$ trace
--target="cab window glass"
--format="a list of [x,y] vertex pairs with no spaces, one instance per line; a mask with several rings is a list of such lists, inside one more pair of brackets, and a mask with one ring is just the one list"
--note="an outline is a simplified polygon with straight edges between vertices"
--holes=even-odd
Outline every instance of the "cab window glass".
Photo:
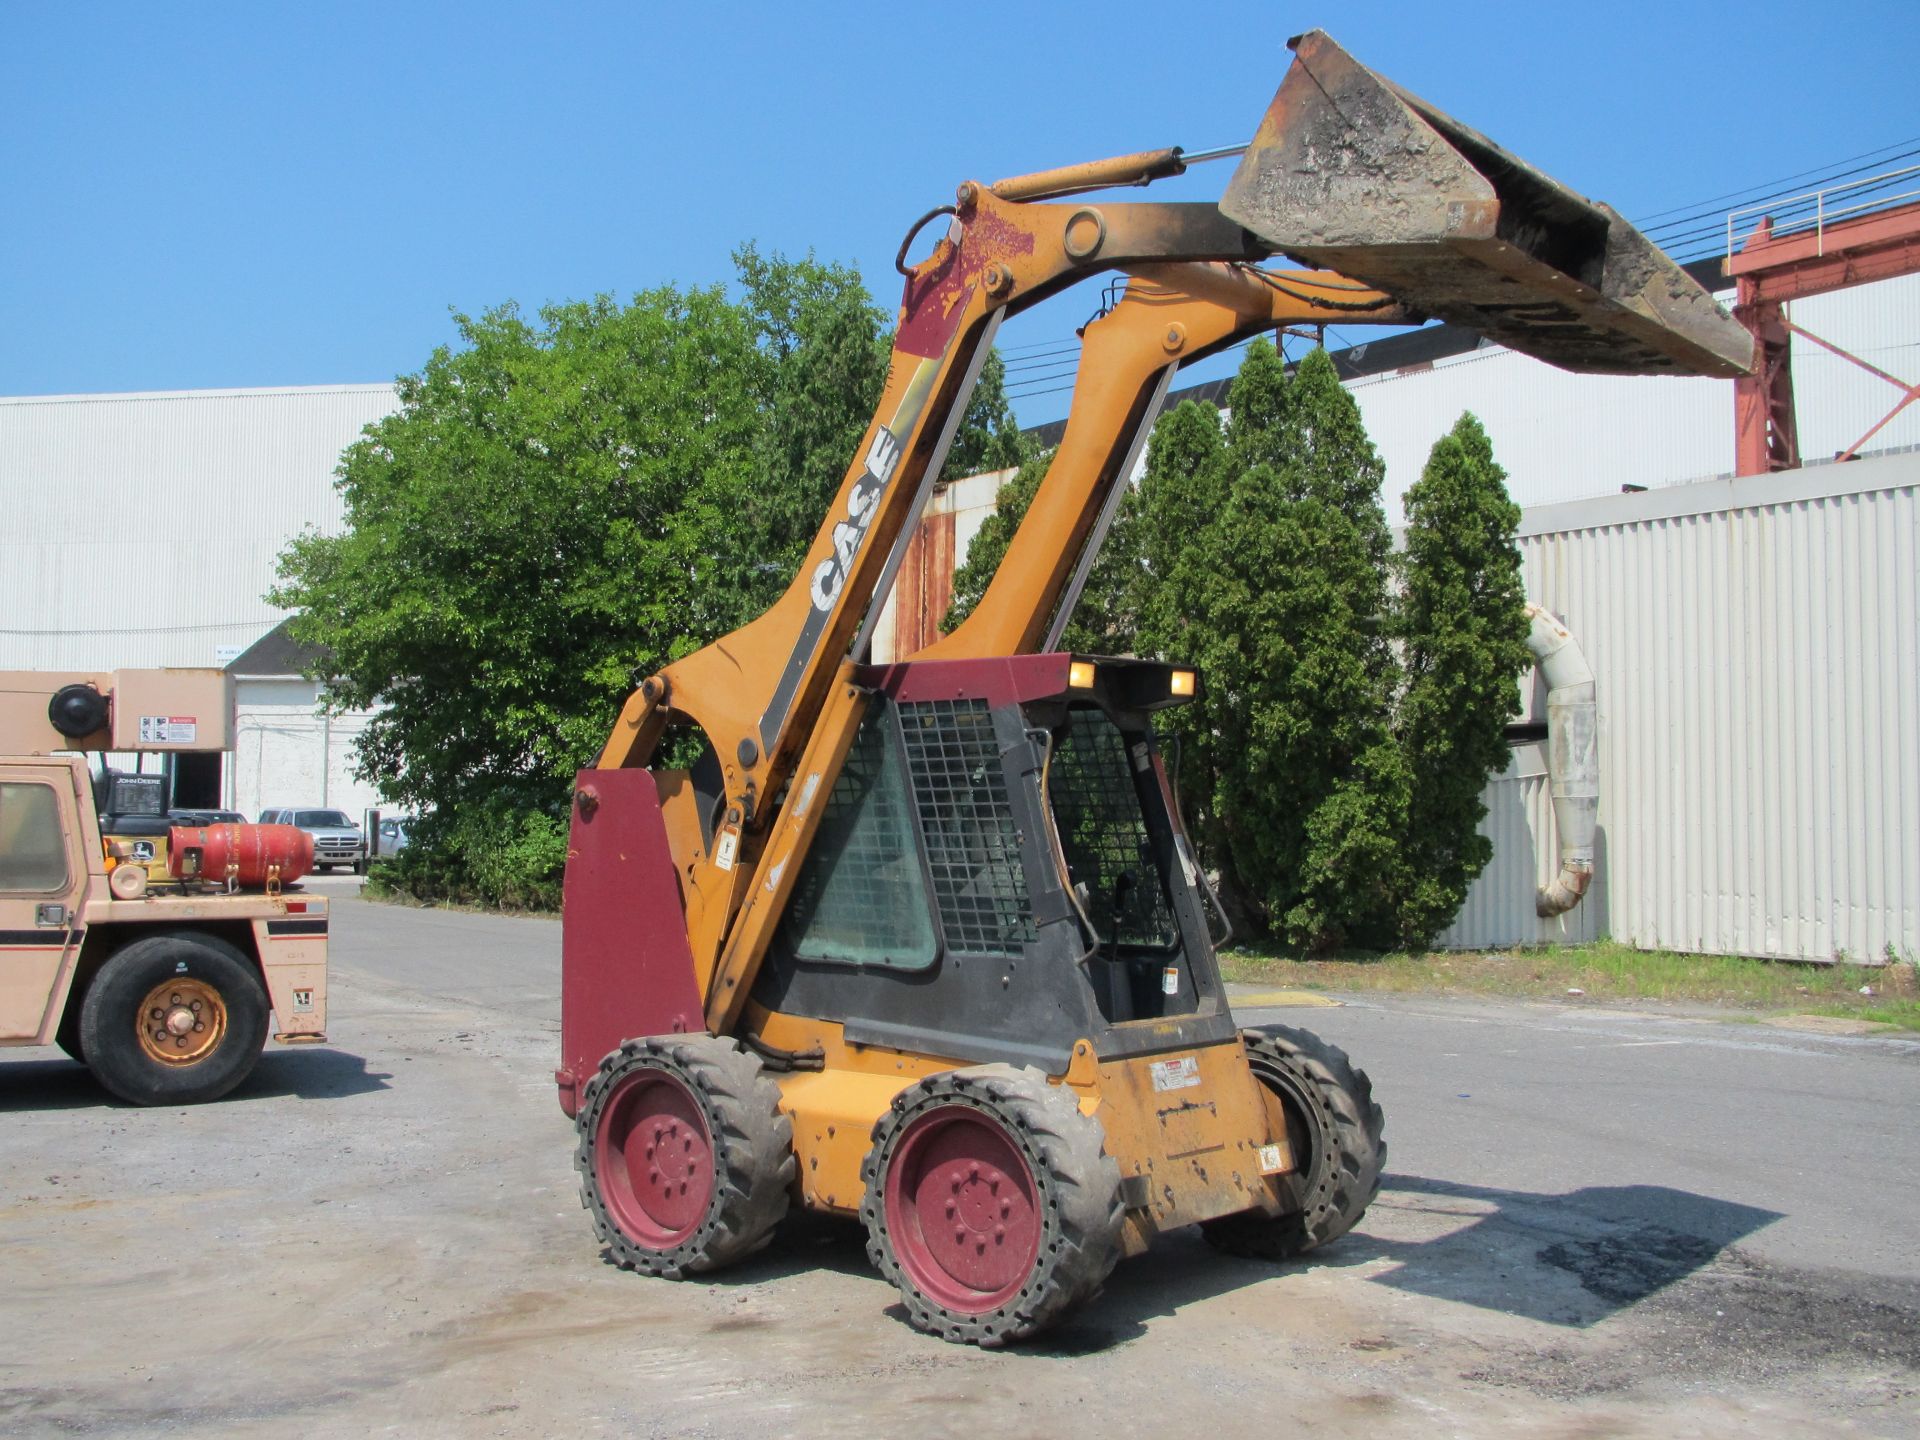
[[912,818],[886,705],[872,704],[828,799],[816,839],[796,880],[794,898],[784,924],[787,941],[796,957],[811,960],[909,970],[930,969],[939,955]]
[[55,790],[45,784],[8,782],[0,784],[0,891],[42,893],[65,889],[68,879],[65,839],[60,826]]

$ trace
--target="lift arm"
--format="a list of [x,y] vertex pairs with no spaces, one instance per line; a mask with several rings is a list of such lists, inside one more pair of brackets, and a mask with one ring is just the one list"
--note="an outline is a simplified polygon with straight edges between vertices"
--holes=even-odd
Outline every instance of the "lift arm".
[[1290,324],[1346,323],[1408,325],[1419,318],[1384,294],[1329,272],[1268,271],[1242,265],[1171,264],[1131,267],[1132,280],[1118,305],[1086,328],[1066,433],[995,575],[973,613],[951,633],[917,653],[913,659],[951,659],[1031,652],[1039,645],[1055,612],[1071,609],[1175,371],[1245,339]]

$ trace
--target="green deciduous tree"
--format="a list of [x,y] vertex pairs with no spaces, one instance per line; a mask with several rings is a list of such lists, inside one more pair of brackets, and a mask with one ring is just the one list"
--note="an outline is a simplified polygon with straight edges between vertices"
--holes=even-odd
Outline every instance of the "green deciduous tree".
[[400,408],[347,450],[337,473],[345,514],[340,534],[305,533],[284,552],[273,602],[295,611],[294,634],[324,648],[333,704],[379,708],[361,739],[361,772],[394,801],[428,813],[409,868],[485,897],[552,904],[564,855],[565,797],[573,771],[596,753],[636,670],[651,671],[751,619],[787,583],[869,421],[886,362],[880,317],[853,271],[817,262],[763,258],[749,246],[737,255],[743,301],[714,288],[649,290],[623,306],[609,298],[545,308],[533,322],[511,306],[456,320],[460,338],[399,383]]
[[1486,812],[1481,798],[1487,775],[1505,767],[1510,754],[1503,730],[1516,700],[1516,680],[1529,664],[1524,586],[1515,538],[1520,513],[1504,487],[1505,473],[1494,460],[1490,441],[1476,418],[1468,413],[1434,447],[1421,478],[1405,495],[1406,545],[1395,561],[1401,582],[1397,621],[1405,679],[1396,727],[1412,784],[1403,850],[1404,888],[1397,910],[1401,941],[1427,945],[1459,909],[1468,887],[1491,857],[1491,844],[1477,829]]
[[800,262],[764,258],[749,244],[734,252],[746,310],[758,341],[761,364],[750,382],[764,412],[763,428],[755,452],[756,483],[745,533],[755,547],[756,573],[766,579],[753,590],[770,601],[796,570],[853,458],[874,411],[886,377],[889,347],[883,320],[856,271],[809,257]]

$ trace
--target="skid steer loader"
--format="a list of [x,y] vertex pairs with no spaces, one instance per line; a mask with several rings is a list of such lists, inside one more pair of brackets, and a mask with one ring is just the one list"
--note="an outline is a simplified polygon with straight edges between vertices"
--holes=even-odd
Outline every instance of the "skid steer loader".
[[[576,1125],[583,1203],[615,1264],[674,1279],[713,1269],[758,1250],[793,1205],[858,1219],[914,1326],[955,1341],[997,1346],[1038,1333],[1096,1293],[1118,1259],[1195,1222],[1222,1249],[1279,1260],[1333,1241],[1357,1222],[1378,1188],[1386,1149],[1368,1079],[1337,1049],[1300,1030],[1240,1031],[1216,967],[1211,896],[1171,795],[1154,717],[1201,694],[1204,677],[1181,665],[1053,652],[1147,430],[1178,367],[1287,323],[1398,324],[1438,314],[1570,370],[1738,375],[1751,355],[1748,335],[1627,224],[1365,68],[1318,31],[1293,40],[1294,62],[1219,205],[1095,202],[1086,193],[1179,173],[1190,160],[1174,149],[960,188],[902,243],[903,302],[881,405],[797,577],[765,615],[645,679],[623,707],[597,765],[577,778],[565,894],[561,1104]],[[901,664],[868,664],[872,626],[1000,321],[1087,276],[1116,268],[1129,276],[1124,295],[1088,328],[1066,436],[988,591],[965,625]],[[915,233],[942,215],[950,225],[923,260],[906,263]],[[655,764],[673,735],[691,765]]]

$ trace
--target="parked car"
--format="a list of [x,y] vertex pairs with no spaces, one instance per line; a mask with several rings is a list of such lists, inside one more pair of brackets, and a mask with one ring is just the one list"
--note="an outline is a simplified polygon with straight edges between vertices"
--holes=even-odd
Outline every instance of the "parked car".
[[374,842],[372,858],[385,858],[394,856],[406,848],[409,842],[409,829],[413,822],[410,816],[383,816],[379,821],[377,838]]
[[361,869],[367,857],[365,836],[361,830],[344,812],[334,809],[279,807],[261,811],[259,823],[292,825],[309,833],[314,839],[314,873],[329,868]]
[[169,819],[175,826],[202,827],[223,824],[246,823],[246,817],[238,811],[213,809],[174,809],[169,812]]

